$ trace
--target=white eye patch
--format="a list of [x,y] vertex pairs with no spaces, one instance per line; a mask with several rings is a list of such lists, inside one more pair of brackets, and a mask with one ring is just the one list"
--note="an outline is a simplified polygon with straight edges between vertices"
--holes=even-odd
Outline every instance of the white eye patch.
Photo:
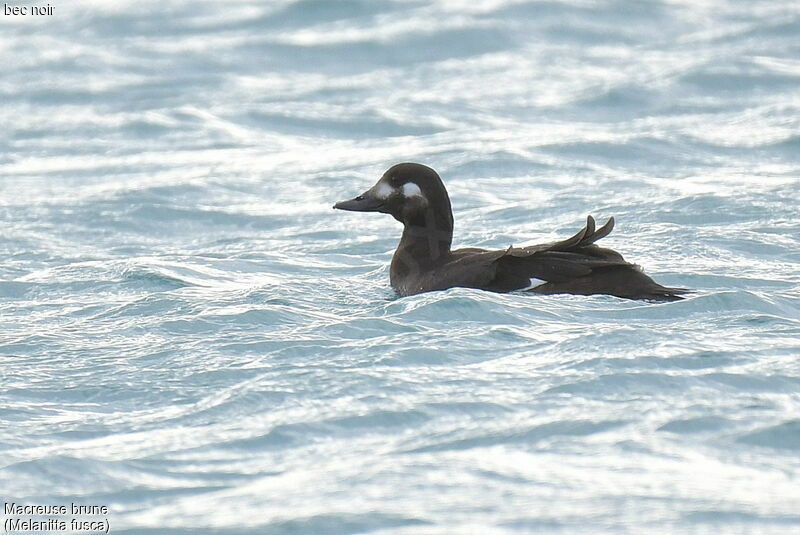
[[402,192],[405,197],[411,197],[415,196],[424,197],[419,187],[416,183],[410,182],[406,182],[402,188]]
[[376,186],[374,192],[375,197],[382,199],[386,199],[396,190],[384,182],[379,182]]

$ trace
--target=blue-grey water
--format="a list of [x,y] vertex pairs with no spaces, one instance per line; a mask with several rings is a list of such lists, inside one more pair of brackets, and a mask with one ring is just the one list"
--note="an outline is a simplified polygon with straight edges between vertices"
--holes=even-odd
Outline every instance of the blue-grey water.
[[[800,533],[800,3],[794,0],[495,1],[441,0],[124,1],[54,0],[52,15],[0,17],[0,500],[21,504],[91,504],[108,506],[107,516],[112,533],[366,534],[384,535],[561,533],[784,534]],[[664,284],[696,289],[686,301],[658,304],[602,297],[495,294],[461,288],[398,299],[389,288],[387,267],[401,229],[388,215],[333,212],[331,204],[366,190],[392,163],[417,160],[438,169],[450,192],[456,217],[455,246],[502,248],[566,238],[581,227],[587,214],[618,220],[614,233],[602,240]]]

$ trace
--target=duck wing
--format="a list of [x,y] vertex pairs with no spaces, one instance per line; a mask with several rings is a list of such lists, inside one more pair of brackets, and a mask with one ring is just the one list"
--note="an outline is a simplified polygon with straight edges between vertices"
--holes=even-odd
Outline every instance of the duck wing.
[[593,218],[589,216],[585,227],[572,237],[561,241],[518,248],[510,247],[505,250],[490,251],[477,248],[464,248],[452,251],[449,260],[442,269],[421,273],[407,289],[403,288],[402,294],[406,294],[458,286],[484,289],[503,292],[527,288],[533,278],[545,281],[565,281],[590,274],[593,268],[601,265],[626,263],[618,253],[592,245],[597,240],[608,234],[614,226],[613,217],[601,228],[597,229]]
[[596,228],[594,217],[588,216],[585,227],[573,236],[561,241],[519,248],[511,247],[494,260],[495,267],[493,279],[485,289],[502,292],[525,289],[538,293],[567,293],[584,295],[606,294],[635,299],[669,300],[680,299],[679,295],[687,290],[661,286],[644,274],[637,265],[627,262],[618,252],[597,246],[595,242],[608,235],[614,228],[614,219],[610,218],[602,227]]
[[577,233],[573,236],[565,240],[519,248],[508,248],[510,249],[506,252],[512,256],[522,257],[530,255],[537,252],[546,251],[557,251],[568,252],[588,246],[610,234],[614,227],[616,221],[611,216],[606,223],[597,230],[593,216],[589,215],[585,226]]

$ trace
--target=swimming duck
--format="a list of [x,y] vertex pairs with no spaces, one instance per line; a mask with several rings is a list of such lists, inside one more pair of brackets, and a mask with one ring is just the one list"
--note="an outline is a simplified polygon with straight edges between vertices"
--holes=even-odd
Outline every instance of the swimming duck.
[[614,250],[598,247],[595,242],[608,235],[614,227],[613,217],[598,229],[592,216],[588,216],[585,227],[568,239],[550,243],[492,251],[476,248],[451,249],[453,230],[453,217],[449,196],[439,175],[430,167],[416,163],[400,163],[389,168],[373,187],[353,199],[336,203],[333,208],[348,211],[388,213],[404,225],[402,237],[391,261],[390,284],[401,297],[455,287],[473,288],[497,292],[524,290],[539,294],[573,294],[582,295],[605,294],[623,298],[665,301],[678,300],[687,289],[661,286]]

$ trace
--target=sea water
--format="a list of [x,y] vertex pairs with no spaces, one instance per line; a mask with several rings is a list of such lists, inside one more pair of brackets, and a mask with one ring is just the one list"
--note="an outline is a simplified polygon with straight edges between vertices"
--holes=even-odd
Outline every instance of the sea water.
[[[50,1],[50,14],[0,16],[0,490],[5,522],[62,521],[67,532],[300,534],[735,533],[800,533],[800,3],[791,0],[489,1],[446,0],[114,1]],[[686,300],[661,305],[602,296],[495,294],[462,288],[398,299],[389,288],[387,267],[402,228],[390,216],[332,211],[332,203],[364,192],[392,163],[418,161],[437,168],[450,192],[456,219],[454,246],[504,248],[568,238],[593,214],[600,224],[613,215],[618,227],[601,244],[616,249],[662,284],[696,289]],[[33,506],[64,507],[64,514],[36,515]]]

